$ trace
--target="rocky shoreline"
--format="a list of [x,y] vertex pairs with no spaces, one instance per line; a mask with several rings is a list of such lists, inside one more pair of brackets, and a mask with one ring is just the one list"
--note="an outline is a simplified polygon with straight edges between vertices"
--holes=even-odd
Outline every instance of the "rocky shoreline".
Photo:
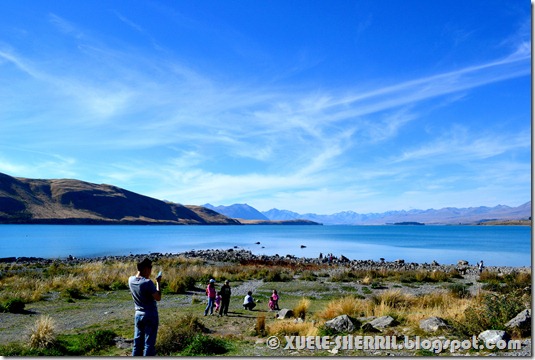
[[[455,270],[467,275],[479,273],[477,264],[471,264],[465,260],[459,260],[457,264],[439,264],[435,261],[424,263],[406,262],[402,259],[386,262],[383,258],[378,261],[370,260],[352,260],[342,255],[331,259],[325,256],[314,258],[298,257],[291,255],[255,255],[251,251],[237,248],[231,248],[226,250],[219,249],[195,250],[178,253],[166,253],[132,254],[124,256],[110,256],[79,258],[71,256],[61,259],[51,259],[36,257],[8,257],[0,258],[0,263],[33,264],[50,264],[56,262],[67,264],[79,264],[106,261],[135,261],[148,257],[154,260],[162,258],[176,258],[181,257],[198,259],[210,262],[236,262],[241,263],[256,262],[268,264],[310,264],[340,266],[355,270],[389,270],[404,271],[419,270],[451,272]],[[495,266],[484,266],[488,270],[503,274],[521,271],[531,271],[531,267]]]

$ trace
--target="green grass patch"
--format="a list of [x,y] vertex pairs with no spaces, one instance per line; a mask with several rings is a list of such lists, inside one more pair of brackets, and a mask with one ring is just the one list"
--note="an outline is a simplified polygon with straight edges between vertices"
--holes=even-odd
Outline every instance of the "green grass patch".
[[186,356],[206,356],[221,355],[227,353],[230,346],[228,342],[222,339],[209,336],[202,334],[196,334],[191,340],[191,341],[181,353],[181,355]]

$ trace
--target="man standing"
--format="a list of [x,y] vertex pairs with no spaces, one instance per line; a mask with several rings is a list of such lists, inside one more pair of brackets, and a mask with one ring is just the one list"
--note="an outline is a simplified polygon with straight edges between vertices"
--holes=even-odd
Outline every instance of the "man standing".
[[219,313],[219,316],[228,315],[228,309],[230,301],[231,295],[231,288],[229,284],[229,280],[225,280],[224,284],[221,288],[221,305]]
[[152,268],[152,261],[147,258],[137,264],[137,274],[130,277],[128,282],[135,306],[135,328],[133,349],[132,356],[156,356],[155,346],[159,322],[158,311],[156,301],[161,301],[161,291],[160,289],[161,275],[156,278],[156,286],[150,279]]

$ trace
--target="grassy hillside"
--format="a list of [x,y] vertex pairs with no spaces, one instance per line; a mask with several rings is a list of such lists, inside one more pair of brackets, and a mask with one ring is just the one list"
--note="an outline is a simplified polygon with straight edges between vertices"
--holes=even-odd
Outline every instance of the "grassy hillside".
[[155,199],[113,186],[104,184],[96,184],[70,179],[56,179],[48,180],[36,179],[16,178],[0,173],[0,223],[36,223],[87,224],[240,224],[237,220],[228,218],[211,210],[197,206],[186,206]]

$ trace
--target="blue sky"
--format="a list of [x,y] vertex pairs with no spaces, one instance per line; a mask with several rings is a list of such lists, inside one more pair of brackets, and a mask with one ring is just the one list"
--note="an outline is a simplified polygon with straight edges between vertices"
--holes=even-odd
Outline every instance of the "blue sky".
[[40,1],[12,0],[3,2],[0,17],[0,172],[27,178],[74,178],[90,182],[111,184],[160,199],[189,204],[229,205],[244,202],[262,211],[274,208],[325,214],[348,210],[361,213],[430,208],[508,205],[517,206],[531,199],[531,4],[527,1],[315,0],[275,1]]

